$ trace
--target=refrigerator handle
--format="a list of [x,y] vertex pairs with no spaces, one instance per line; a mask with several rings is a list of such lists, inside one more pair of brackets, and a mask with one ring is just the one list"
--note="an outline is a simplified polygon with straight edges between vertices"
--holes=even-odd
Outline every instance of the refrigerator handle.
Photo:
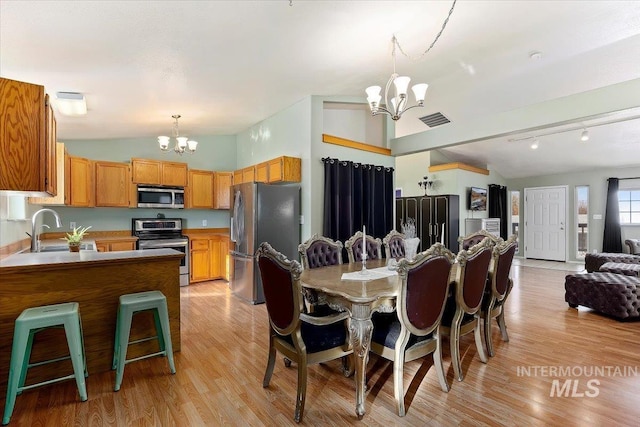
[[234,218],[232,215],[230,218],[230,241],[236,243],[236,239],[237,241],[234,231]]

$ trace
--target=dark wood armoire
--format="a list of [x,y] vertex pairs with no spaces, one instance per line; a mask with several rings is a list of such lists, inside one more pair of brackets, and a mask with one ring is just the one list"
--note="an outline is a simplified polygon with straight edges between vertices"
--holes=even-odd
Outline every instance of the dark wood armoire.
[[419,252],[428,249],[434,242],[441,242],[454,253],[458,252],[459,246],[457,240],[459,236],[459,195],[436,195],[434,196],[421,196],[396,198],[396,229],[401,232],[402,230],[401,224],[409,218],[416,219],[416,233],[420,240]]

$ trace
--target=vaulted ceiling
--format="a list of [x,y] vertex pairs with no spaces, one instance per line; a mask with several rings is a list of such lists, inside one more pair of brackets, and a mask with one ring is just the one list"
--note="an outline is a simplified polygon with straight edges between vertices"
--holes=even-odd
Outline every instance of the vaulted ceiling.
[[[51,94],[60,91],[84,92],[90,112],[84,117],[58,117],[58,132],[60,140],[152,137],[169,132],[173,114],[181,114],[180,127],[183,134],[194,135],[237,133],[309,95],[356,95],[365,102],[364,88],[373,84],[384,85],[392,70],[390,39],[394,33],[407,54],[417,57],[426,50],[440,29],[451,7],[451,1],[274,1],[0,1],[0,73],[3,77],[43,84]],[[508,1],[458,0],[447,26],[435,47],[417,62],[398,53],[397,72],[411,76],[413,81],[430,83],[425,108],[410,111],[396,124],[397,137],[430,130],[417,117],[440,111],[452,121],[449,126],[620,83],[640,78],[640,1]],[[590,148],[581,150],[579,160],[601,162],[605,154],[613,158],[640,159],[640,126],[637,119],[591,129]],[[446,148],[448,156],[482,164],[482,156],[519,156],[511,151],[529,146],[515,142],[505,149],[506,139],[526,138],[513,134],[508,138]],[[576,132],[565,132],[545,137],[555,140],[555,158],[577,152],[570,143]],[[507,178],[534,173],[506,159],[493,167]],[[550,163],[548,170],[539,164],[535,174],[550,173],[559,166]]]

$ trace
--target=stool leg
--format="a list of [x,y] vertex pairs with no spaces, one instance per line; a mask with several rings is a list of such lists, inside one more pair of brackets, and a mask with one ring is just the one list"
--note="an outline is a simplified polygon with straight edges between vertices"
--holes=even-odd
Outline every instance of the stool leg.
[[84,367],[84,374],[85,378],[88,377],[87,363],[85,349],[82,322],[80,314],[79,312],[78,315],[80,332],[81,348],[83,357]]
[[64,322],[64,327],[75,377],[80,397],[82,401],[86,401],[88,397],[87,396],[85,377],[85,369],[84,352],[82,346],[81,330],[80,329],[79,318],[69,316]]
[[125,364],[132,319],[132,312],[128,310],[121,310],[119,317],[120,323],[117,328],[117,333],[119,338],[118,345],[116,375],[114,391],[119,391],[123,376]]
[[159,343],[159,347],[160,351],[164,351],[166,355],[166,349],[164,337],[162,332],[163,330],[158,309],[157,308],[152,310],[153,312],[157,338]]
[[23,361],[22,364],[23,368],[21,370],[20,380],[19,380],[17,393],[19,396],[22,392],[21,388],[24,387],[25,382],[29,364],[33,341],[35,334],[39,331],[35,330],[30,330]]
[[158,308],[160,320],[162,327],[162,331],[158,331],[158,335],[162,334],[165,344],[166,355],[167,357],[171,373],[175,375],[176,371],[174,361],[172,346],[170,331],[170,327],[168,313],[167,305],[165,300]]
[[28,336],[17,324],[14,330],[14,338],[12,348],[6,398],[6,402],[2,424],[5,425],[9,423],[15,404],[18,386],[20,379],[22,376],[22,370],[26,370],[27,366],[24,362],[26,349],[28,344]]
[[120,350],[119,345],[119,336],[121,321],[121,307],[119,306],[117,311],[117,315],[115,332],[114,347],[114,351],[112,365],[112,370],[116,369],[119,358],[119,354]]

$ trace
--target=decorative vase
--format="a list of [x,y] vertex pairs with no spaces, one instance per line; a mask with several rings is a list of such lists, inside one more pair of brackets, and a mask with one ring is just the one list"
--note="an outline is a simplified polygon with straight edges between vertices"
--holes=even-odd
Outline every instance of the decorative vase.
[[411,260],[416,256],[418,247],[420,242],[420,238],[414,237],[416,238],[412,238],[404,239],[405,253],[405,258],[409,260]]
[[69,248],[70,252],[79,252],[81,243],[79,242],[70,242],[69,244]]

